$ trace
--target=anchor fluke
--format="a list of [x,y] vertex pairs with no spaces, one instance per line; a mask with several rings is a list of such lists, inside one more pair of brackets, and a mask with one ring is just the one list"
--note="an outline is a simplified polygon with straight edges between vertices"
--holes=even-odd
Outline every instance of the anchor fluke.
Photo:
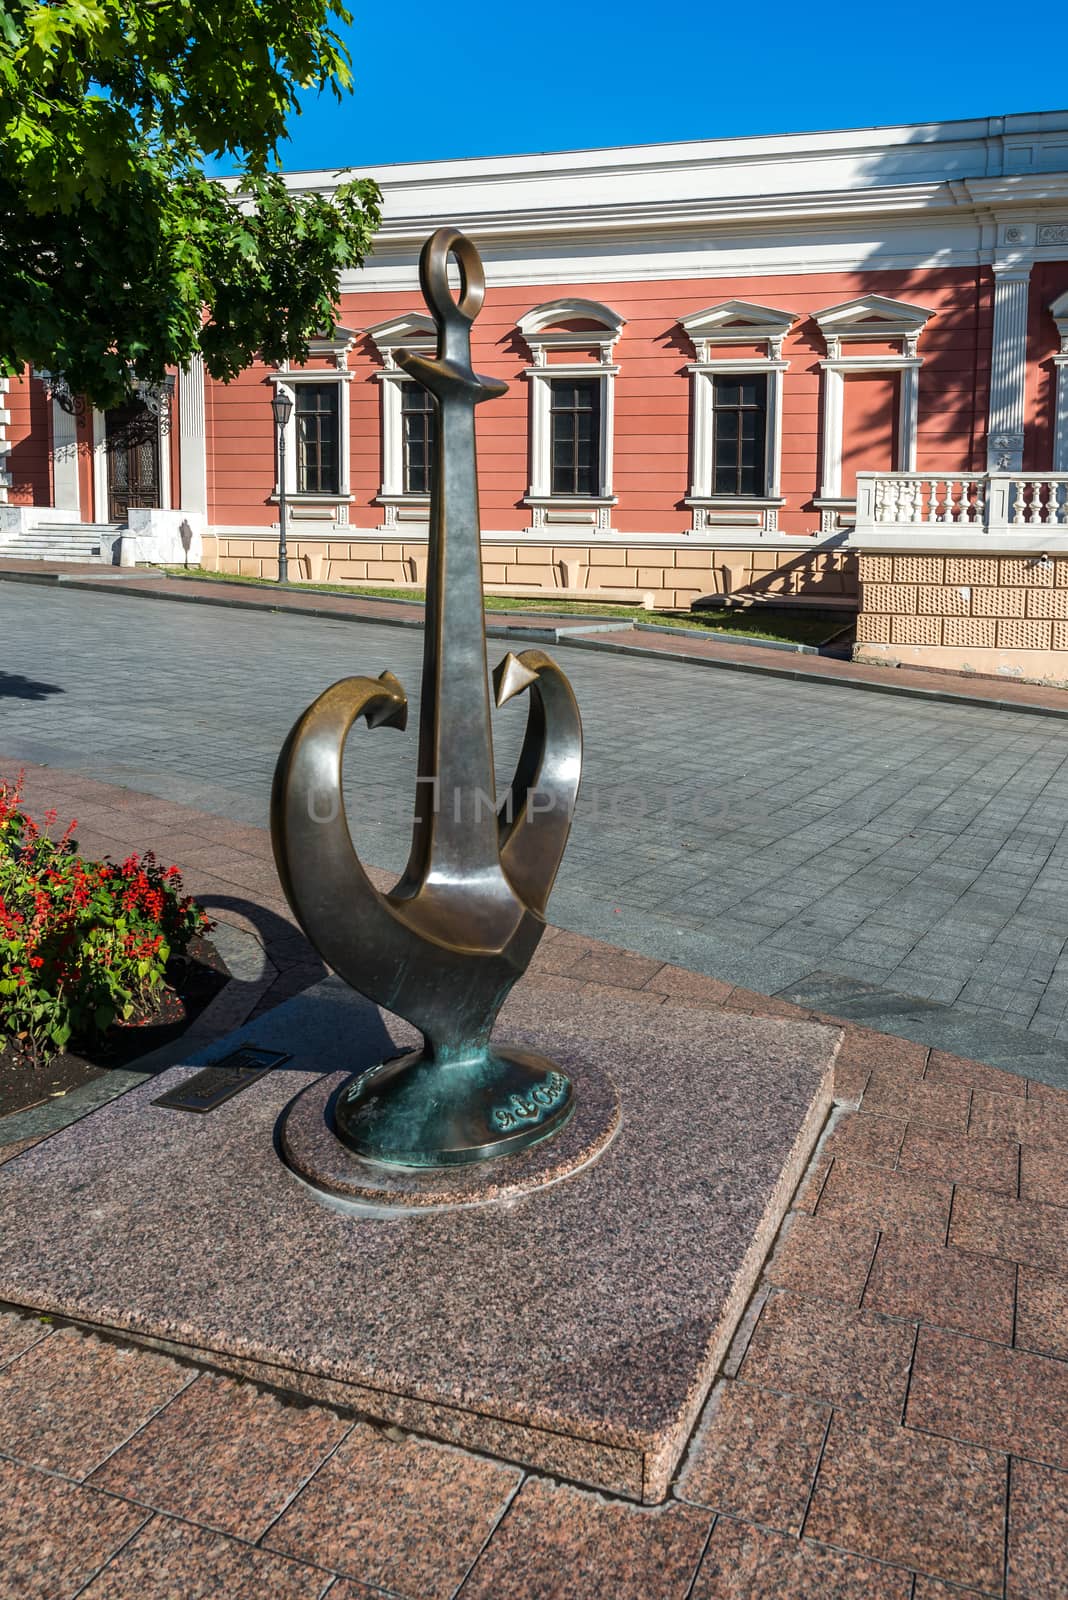
[[510,651],[493,671],[493,679],[496,704],[499,709],[512,698],[537,681],[537,670],[525,665],[522,660]]

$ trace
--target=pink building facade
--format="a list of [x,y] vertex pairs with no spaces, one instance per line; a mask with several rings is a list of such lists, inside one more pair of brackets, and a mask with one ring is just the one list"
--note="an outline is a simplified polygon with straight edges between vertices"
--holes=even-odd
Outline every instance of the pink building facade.
[[[430,340],[415,269],[423,238],[445,221],[476,239],[489,284],[474,340],[475,367],[510,384],[505,398],[479,410],[480,489],[486,583],[518,593],[547,591],[671,606],[722,590],[860,604],[859,650],[871,656],[1068,679],[1051,615],[1032,618],[1028,594],[1005,601],[1045,628],[1002,630],[947,578],[946,560],[982,556],[992,591],[1006,588],[998,561],[1046,560],[1038,588],[1060,591],[1060,551],[1068,558],[1068,112],[942,124],[385,167],[380,172],[385,218],[371,262],[343,279],[338,328],[298,371],[254,365],[227,387],[206,379],[199,363],[176,375],[172,399],[133,419],[70,406],[48,375],[25,374],[1,396],[5,554],[99,548],[101,559],[161,559],[183,522],[209,566],[271,575],[277,552],[278,492],[270,396],[282,386],[296,402],[287,438],[292,547],[298,578],[354,583],[418,583],[424,569],[434,418],[395,361],[396,350]],[[930,580],[895,583],[895,557],[923,557]],[[293,174],[293,187],[330,189],[336,173]]]

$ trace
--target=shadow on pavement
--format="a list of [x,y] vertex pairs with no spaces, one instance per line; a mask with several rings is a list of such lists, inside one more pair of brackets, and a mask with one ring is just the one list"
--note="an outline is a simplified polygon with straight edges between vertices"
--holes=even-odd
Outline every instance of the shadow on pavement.
[[0,672],[0,698],[15,698],[34,701],[42,701],[51,695],[61,694],[65,692],[60,686],[36,681],[21,675]]

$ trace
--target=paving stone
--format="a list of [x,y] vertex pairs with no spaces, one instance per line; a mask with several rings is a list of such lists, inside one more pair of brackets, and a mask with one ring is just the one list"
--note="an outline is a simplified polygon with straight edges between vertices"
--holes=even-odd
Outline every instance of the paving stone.
[[704,1551],[712,1518],[709,1511],[675,1502],[651,1509],[606,1500],[573,1487],[528,1477],[464,1586],[462,1600],[568,1600],[581,1595],[603,1595],[614,1600],[687,1600],[694,1573]]
[[1018,1347],[1068,1360],[1068,1277],[1059,1278],[1022,1265],[1018,1270],[1017,1305],[1015,1343]]
[[877,1166],[895,1168],[906,1126],[904,1119],[863,1113],[848,1113],[842,1116],[832,1131],[826,1147],[831,1155]]
[[1046,1150],[1025,1146],[1021,1149],[1020,1172],[1020,1196],[1022,1200],[1068,1207],[1068,1151],[1061,1149]]
[[899,1565],[911,1567],[988,1592],[999,1590],[1003,1563],[1006,1466],[1003,1456],[865,1419],[835,1415],[831,1425],[805,1527],[807,1537]]
[[1068,1097],[1022,1100],[1018,1097],[978,1090],[974,1092],[969,1131],[978,1136],[990,1138],[1011,1138],[1023,1143],[1045,1148],[1065,1148],[1068,1144]]
[[1068,1364],[1039,1355],[921,1326],[905,1418],[908,1426],[1010,1453],[1024,1455],[1053,1466],[1068,1467]]
[[844,1224],[795,1211],[789,1218],[774,1254],[765,1270],[766,1281],[808,1298],[839,1300],[858,1309],[874,1254],[879,1232],[873,1227]]
[[606,983],[590,981],[579,984],[579,993],[602,1004],[611,1003],[643,1008],[649,1010],[665,1005],[668,997],[660,993],[628,986],[623,987]]
[[955,1584],[948,1584],[921,1574],[916,1577],[913,1600],[981,1600],[980,1591],[964,1588]]
[[928,1054],[926,1046],[855,1025],[846,1027],[837,1065],[845,1072],[865,1072],[868,1076],[873,1070],[895,1067],[919,1077],[923,1073]]
[[910,1600],[913,1579],[909,1573],[804,1540],[798,1540],[722,1516],[717,1521],[692,1594],[692,1600],[814,1600],[818,1596],[822,1600]]
[[950,1184],[919,1175],[890,1171],[853,1162],[835,1160],[819,1195],[816,1214],[826,1220],[906,1232],[914,1236],[944,1242],[953,1191]]
[[[84,1600],[194,1600],[296,1600],[319,1600],[333,1580],[332,1574],[264,1552],[239,1541],[161,1516],[155,1516],[83,1592]],[[376,1591],[365,1589],[361,1592],[370,1600]]]
[[1022,1097],[1026,1094],[1026,1083],[1022,1078],[980,1062],[964,1059],[939,1050],[932,1050],[924,1076],[926,1082],[936,1086],[954,1084]]
[[851,1313],[834,1304],[805,1300],[789,1293],[777,1293],[767,1300],[739,1370],[739,1377],[747,1383],[832,1404],[847,1410],[870,1409],[887,1418],[899,1421],[904,1403],[914,1339],[913,1328],[867,1313]]
[[964,1250],[990,1255],[1056,1272],[1061,1271],[1068,1256],[1068,1214],[1063,1206],[1051,1206],[961,1187],[956,1191],[948,1242]]
[[32,1469],[0,1459],[0,1592],[6,1600],[65,1600],[79,1591],[147,1519],[148,1511]]
[[970,1255],[924,1241],[886,1235],[880,1241],[863,1301],[864,1309],[895,1317],[901,1317],[1009,1343],[1012,1339],[1016,1272],[1011,1263],[986,1257]]
[[258,1539],[353,1424],[322,1408],[291,1403],[249,1385],[204,1373],[91,1477],[93,1484],[167,1512],[246,1539]]
[[644,985],[647,989],[663,994],[675,999],[703,1005],[720,1005],[727,999],[733,986],[721,980],[675,967],[664,965]]
[[834,1162],[832,1157],[824,1150],[815,1155],[803,1177],[793,1201],[794,1210],[809,1213],[814,1212]]
[[[0,1369],[22,1353],[52,1334],[52,1328],[31,1315],[17,1311],[0,1308]],[[28,1140],[27,1146],[34,1141]]]
[[262,1539],[264,1546],[323,1565],[372,1584],[430,1600],[450,1597],[471,1568],[523,1477],[521,1469],[413,1438],[391,1438],[383,1431],[361,1422]]
[[1019,1146],[1011,1140],[987,1140],[942,1129],[909,1124],[897,1162],[898,1170],[920,1174],[1016,1196],[1018,1182]]
[[1010,1477],[1009,1518],[1006,1591],[1010,1600],[1045,1600],[1049,1597],[1068,1594],[1068,1474],[1024,1460],[1012,1460]]
[[741,1382],[723,1382],[712,1395],[687,1465],[675,1491],[682,1500],[723,1511],[790,1533],[800,1532],[831,1414],[830,1407],[771,1393]]
[[64,1327],[31,1348],[0,1373],[0,1449],[31,1464],[77,1478],[86,1477],[193,1379],[194,1372],[165,1356],[124,1346]]
[[942,1127],[963,1133],[967,1129],[971,1092],[967,1086],[954,1083],[934,1084],[925,1079],[916,1079],[899,1068],[874,1068],[863,1097],[862,1108],[865,1112],[877,1113],[904,1118],[916,1126]]
[[569,975],[583,982],[591,982],[625,988],[640,989],[658,974],[664,964],[654,959],[626,952],[604,953],[588,953],[579,958],[570,969]]

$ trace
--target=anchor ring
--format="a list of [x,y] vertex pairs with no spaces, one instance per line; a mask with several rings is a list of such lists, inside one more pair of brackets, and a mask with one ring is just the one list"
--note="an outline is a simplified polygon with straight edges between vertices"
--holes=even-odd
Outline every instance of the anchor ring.
[[[420,258],[420,279],[423,295],[439,326],[462,321],[469,326],[479,314],[485,298],[485,276],[477,249],[469,238],[454,228],[442,227],[435,231],[424,247]],[[455,259],[461,275],[460,301],[454,299],[448,279],[448,260],[450,253]]]

